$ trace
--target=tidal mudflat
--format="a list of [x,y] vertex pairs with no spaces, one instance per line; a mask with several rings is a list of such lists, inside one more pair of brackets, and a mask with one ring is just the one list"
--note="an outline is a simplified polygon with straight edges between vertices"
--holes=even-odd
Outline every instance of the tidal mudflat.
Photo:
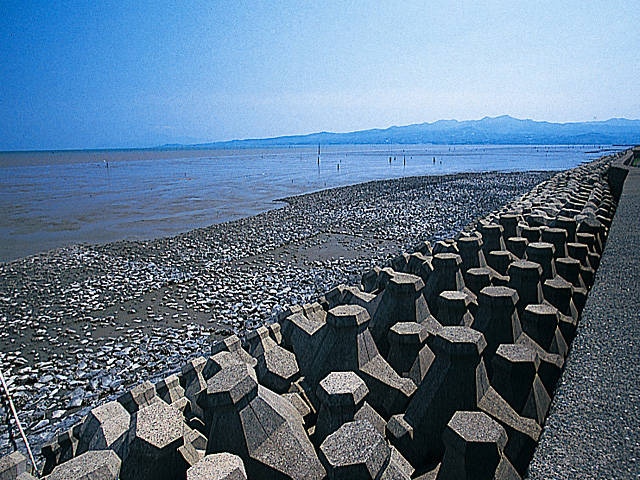
[[316,147],[222,150],[165,150],[161,149],[133,150],[0,153],[0,262],[5,262],[59,247],[82,243],[105,243],[121,240],[144,240],[172,236],[216,223],[223,223],[281,207],[280,198],[375,180],[415,176],[490,171],[565,170],[601,155],[593,146],[535,146],[473,145],[469,146],[415,145],[338,145],[322,147],[319,161]]

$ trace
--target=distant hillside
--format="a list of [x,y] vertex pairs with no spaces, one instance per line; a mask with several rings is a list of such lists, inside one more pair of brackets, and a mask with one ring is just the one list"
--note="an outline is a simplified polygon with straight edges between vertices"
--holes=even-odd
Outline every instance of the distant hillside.
[[447,120],[382,129],[374,129],[343,133],[322,132],[305,135],[285,136],[273,138],[237,140],[193,145],[180,145],[184,148],[212,148],[233,147],[237,148],[277,146],[331,144],[383,144],[387,143],[400,144],[619,144],[623,145],[640,144],[640,120],[612,119],[605,121],[566,123],[551,123],[517,119],[507,115],[493,118],[487,117],[480,120],[463,121]]

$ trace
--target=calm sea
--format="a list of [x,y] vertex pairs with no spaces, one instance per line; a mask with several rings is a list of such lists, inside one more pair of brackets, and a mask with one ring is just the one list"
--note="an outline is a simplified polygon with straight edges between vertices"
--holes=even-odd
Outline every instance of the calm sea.
[[79,242],[100,243],[124,239],[146,239],[172,235],[195,228],[248,216],[277,207],[279,198],[334,187],[381,179],[409,176],[488,171],[563,170],[616,150],[608,147],[580,146],[443,146],[421,145],[348,145],[322,147],[319,161],[316,147],[301,147],[242,150],[142,150],[0,153],[0,262],[5,262],[53,248]]

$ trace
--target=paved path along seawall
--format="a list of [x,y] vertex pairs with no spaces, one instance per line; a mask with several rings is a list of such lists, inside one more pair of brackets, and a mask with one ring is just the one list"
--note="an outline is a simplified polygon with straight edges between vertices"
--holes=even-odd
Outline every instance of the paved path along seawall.
[[530,467],[529,478],[533,480],[568,479],[619,479],[640,478],[640,169],[631,167],[627,176],[594,285],[589,295],[566,368],[556,393],[543,435]]

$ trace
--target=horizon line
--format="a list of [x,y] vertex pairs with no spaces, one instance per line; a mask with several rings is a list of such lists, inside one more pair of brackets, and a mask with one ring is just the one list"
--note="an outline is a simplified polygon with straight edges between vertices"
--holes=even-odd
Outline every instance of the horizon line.
[[[344,131],[330,131],[324,130],[305,133],[296,133],[262,137],[235,138],[224,140],[218,140],[193,143],[166,143],[161,145],[93,147],[89,148],[76,147],[66,148],[44,148],[30,149],[0,150],[0,153],[30,153],[59,152],[124,151],[136,150],[181,149],[200,149],[213,148],[217,145],[247,142],[274,141],[272,140],[306,137],[316,135],[338,135],[376,131],[381,132],[395,128],[401,128],[424,125],[431,125],[441,122],[453,122],[460,123],[507,118],[518,121],[528,121],[541,124],[558,125],[585,124],[606,123],[611,121],[620,120],[634,122],[640,122],[640,118],[634,119],[623,117],[611,117],[605,120],[591,119],[593,120],[557,122],[514,117],[508,114],[493,116],[486,115],[481,118],[461,120],[444,118],[429,122],[412,123],[401,125],[390,125],[386,127],[375,127]],[[554,145],[591,145],[591,143],[559,143]],[[458,144],[492,144],[482,142],[474,143],[464,142]],[[423,144],[441,145],[440,143],[428,142]],[[369,143],[373,145],[385,145],[389,143]],[[271,148],[284,145],[263,146],[267,148]],[[417,145],[422,143],[403,143]]]

